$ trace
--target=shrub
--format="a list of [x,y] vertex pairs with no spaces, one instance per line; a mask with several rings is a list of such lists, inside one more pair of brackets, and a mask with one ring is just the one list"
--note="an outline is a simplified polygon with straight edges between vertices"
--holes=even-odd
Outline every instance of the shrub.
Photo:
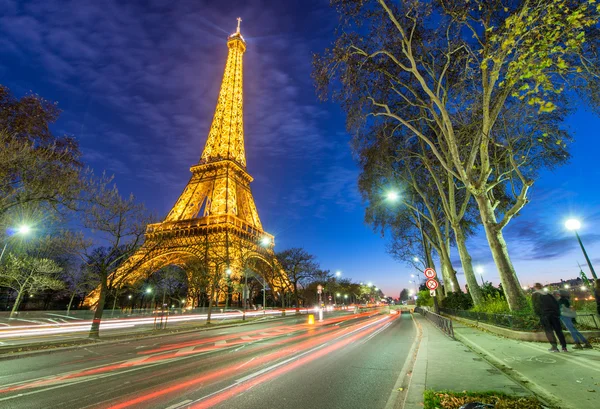
[[460,292],[455,292],[449,294],[445,297],[441,303],[442,308],[457,310],[466,310],[470,309],[473,305],[471,295]]
[[476,312],[480,312],[492,314],[509,314],[510,312],[506,299],[502,296],[498,294],[492,295],[485,295],[484,301],[481,305],[473,307],[470,311]]
[[433,307],[434,303],[433,299],[430,294],[429,290],[423,290],[418,292],[417,296],[416,305],[419,307],[424,306]]

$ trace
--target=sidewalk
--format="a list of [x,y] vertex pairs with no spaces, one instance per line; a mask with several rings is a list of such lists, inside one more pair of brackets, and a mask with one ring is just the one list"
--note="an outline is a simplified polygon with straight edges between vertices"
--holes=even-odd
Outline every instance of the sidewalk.
[[423,393],[426,389],[439,391],[444,390],[449,390],[457,392],[468,391],[476,392],[493,391],[502,392],[510,395],[525,396],[531,395],[531,393],[480,357],[460,342],[452,339],[444,334],[420,314],[417,313],[413,315],[415,322],[422,332],[422,337],[414,365],[403,408],[423,408]]
[[502,368],[513,377],[525,384],[534,392],[556,406],[562,408],[585,409],[594,409],[600,407],[600,350],[571,350],[572,345],[568,345],[569,353],[548,353],[549,344],[514,340],[505,338],[470,327],[453,319],[455,337],[467,346],[480,354],[495,365]]

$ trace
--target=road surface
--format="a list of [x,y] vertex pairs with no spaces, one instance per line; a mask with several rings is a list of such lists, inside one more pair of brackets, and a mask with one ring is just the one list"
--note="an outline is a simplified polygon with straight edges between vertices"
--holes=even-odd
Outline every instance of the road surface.
[[393,315],[382,313],[367,312],[360,314],[349,314],[327,318],[323,323],[307,324],[305,316],[235,327],[94,346],[2,361],[0,365],[0,408],[113,408],[262,408],[280,407],[291,408],[384,408],[394,387],[416,334],[410,315]]

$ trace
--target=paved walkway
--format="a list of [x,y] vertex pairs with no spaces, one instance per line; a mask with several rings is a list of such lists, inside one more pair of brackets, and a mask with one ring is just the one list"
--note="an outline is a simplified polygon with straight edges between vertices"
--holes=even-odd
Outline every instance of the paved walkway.
[[548,353],[549,344],[514,340],[501,337],[476,329],[454,321],[454,329],[456,338],[497,366],[502,367],[515,378],[526,384],[534,392],[560,408],[587,409],[595,409],[600,407],[600,350],[571,350],[572,345],[567,346],[571,352],[567,353]]
[[433,390],[472,391],[496,391],[508,394],[525,396],[531,393],[490,364],[459,341],[449,338],[417,312],[414,316],[415,322],[422,332],[422,338],[419,346],[404,403],[404,408],[418,408],[423,406],[423,392],[427,389]]

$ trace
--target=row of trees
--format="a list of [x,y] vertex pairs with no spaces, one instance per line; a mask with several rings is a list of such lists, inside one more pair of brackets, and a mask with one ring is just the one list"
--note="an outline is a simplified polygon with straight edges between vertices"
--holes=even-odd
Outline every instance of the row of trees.
[[353,303],[378,302],[383,298],[383,292],[372,285],[364,283],[357,283],[345,278],[340,278],[330,272],[321,268],[315,257],[302,248],[291,248],[275,254],[287,274],[291,287],[295,306],[318,304],[317,288],[320,284],[323,289],[323,296],[322,300],[328,303],[347,304]]
[[[600,9],[594,0],[476,0],[460,2],[443,0],[390,2],[385,0],[332,0],[340,15],[339,35],[333,46],[314,58],[314,78],[321,98],[333,97],[347,112],[347,127],[354,136],[353,147],[362,170],[359,181],[360,192],[368,202],[366,220],[376,228],[391,232],[390,253],[410,264],[416,254],[424,254],[427,266],[433,266],[432,250],[439,258],[446,293],[459,288],[451,258],[451,248],[456,247],[474,305],[481,304],[483,297],[474,273],[466,239],[480,228],[484,231],[510,308],[514,310],[524,307],[526,303],[503,232],[530,200],[530,191],[541,170],[559,166],[569,159],[568,145],[572,136],[564,125],[565,119],[577,104],[584,104],[598,113],[600,68],[598,50]],[[402,204],[385,203],[386,192],[398,192]]]

